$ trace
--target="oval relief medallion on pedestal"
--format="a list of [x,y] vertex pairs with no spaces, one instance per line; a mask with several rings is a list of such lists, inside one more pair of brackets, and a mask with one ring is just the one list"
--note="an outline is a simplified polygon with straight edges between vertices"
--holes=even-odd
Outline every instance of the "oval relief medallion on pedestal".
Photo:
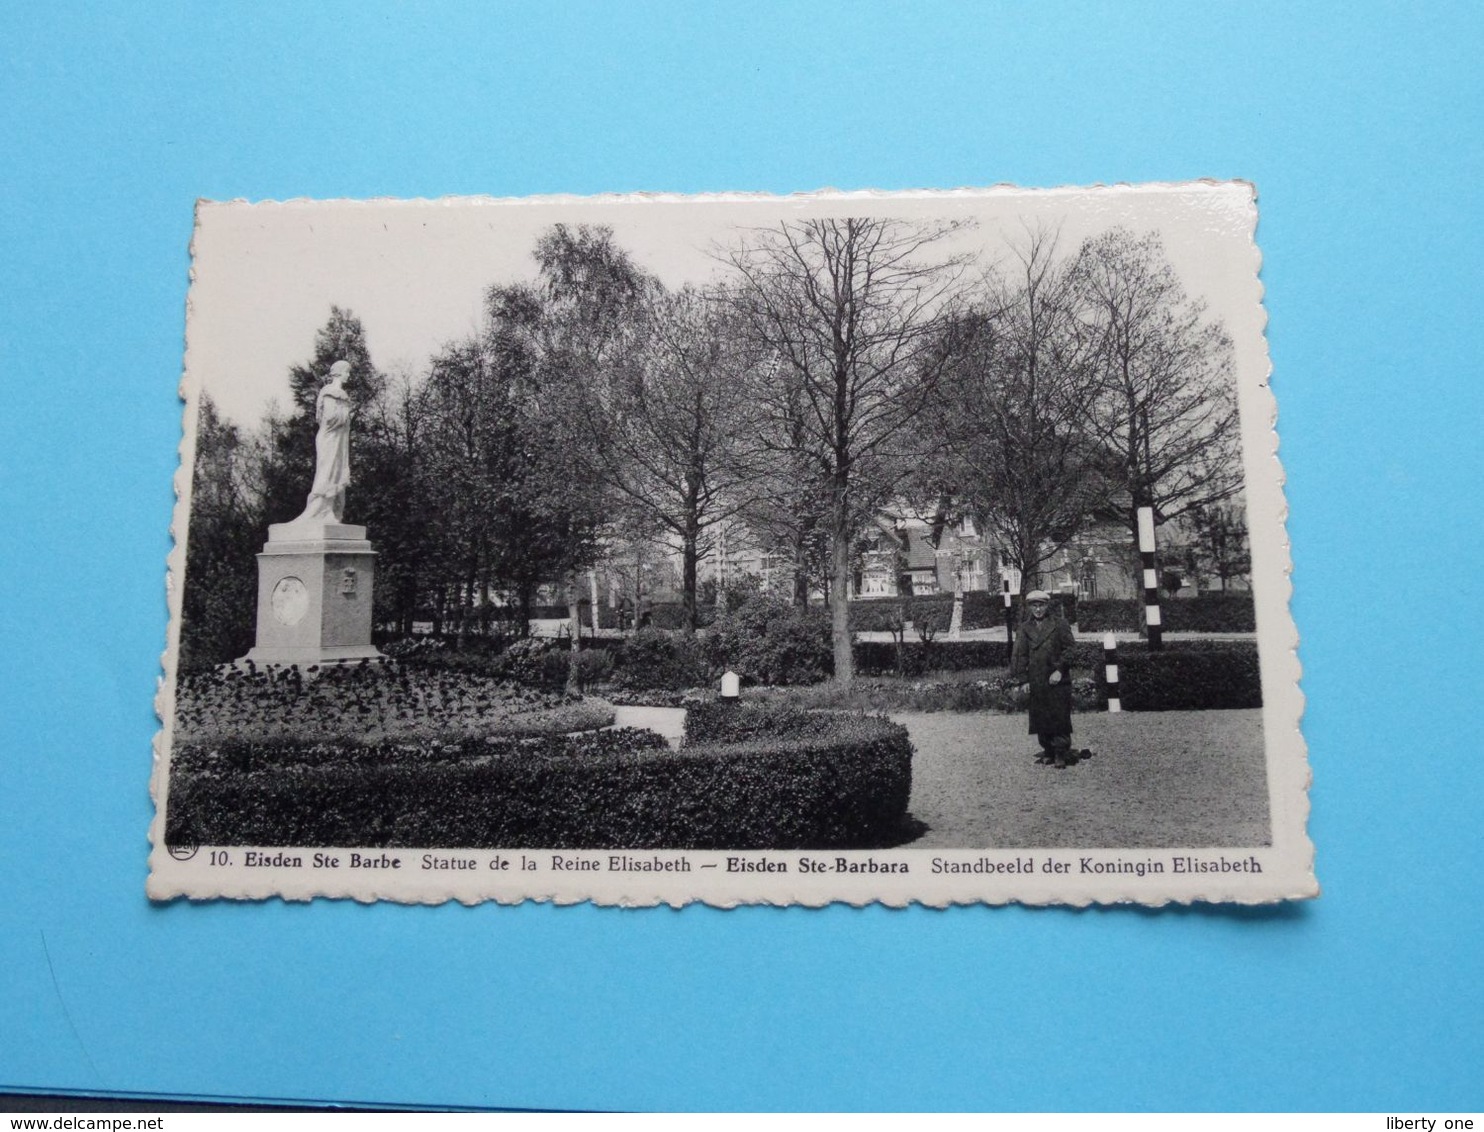
[[306,614],[309,602],[309,596],[303,581],[297,577],[290,576],[280,579],[273,589],[270,600],[274,619],[284,626],[292,626],[298,624]]

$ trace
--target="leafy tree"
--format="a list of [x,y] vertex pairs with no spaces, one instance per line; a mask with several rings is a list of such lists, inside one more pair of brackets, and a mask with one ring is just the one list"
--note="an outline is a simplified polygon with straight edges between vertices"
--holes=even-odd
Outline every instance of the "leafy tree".
[[648,283],[603,229],[557,227],[539,239],[534,254],[541,271],[535,285],[495,285],[486,294],[484,325],[476,336],[448,345],[434,359],[422,393],[433,527],[436,533],[435,598],[458,610],[461,634],[496,584],[514,593],[525,624],[537,587],[558,577],[566,583],[576,645],[577,574],[596,563],[612,508],[600,482],[594,478],[584,401],[613,363],[631,327],[631,316]]
[[446,615],[455,615],[460,638],[468,632],[472,615],[493,583],[492,549],[497,502],[506,487],[506,467],[516,431],[504,380],[478,337],[445,346],[433,359],[420,398],[426,426],[420,448],[426,470],[428,513],[433,537],[425,548],[430,558],[428,576],[437,629],[443,629]]
[[433,500],[433,481],[426,451],[430,426],[426,395],[409,374],[402,374],[395,383],[389,381],[384,392],[362,411],[361,444],[356,453],[355,485],[358,503],[355,517],[374,533],[378,555],[375,575],[374,618],[378,624],[390,624],[402,633],[410,633],[423,594],[433,586],[439,545]]
[[246,654],[254,642],[257,587],[256,554],[263,540],[262,508],[256,480],[261,455],[251,438],[234,425],[221,418],[211,398],[203,392],[199,406],[186,554],[182,596],[182,621],[179,660],[181,672],[203,670]]
[[[658,285],[614,242],[612,230],[605,226],[556,224],[543,235],[533,249],[540,273],[535,293],[540,303],[540,316],[519,326],[536,359],[534,392],[540,400],[539,411],[531,415],[530,440],[541,446],[540,474],[532,478],[533,495],[545,516],[553,553],[565,577],[573,650],[579,648],[579,573],[597,562],[612,509],[594,458],[594,437],[586,431],[584,405],[628,351],[641,322],[645,299]],[[492,311],[499,304],[497,288],[489,294]]]

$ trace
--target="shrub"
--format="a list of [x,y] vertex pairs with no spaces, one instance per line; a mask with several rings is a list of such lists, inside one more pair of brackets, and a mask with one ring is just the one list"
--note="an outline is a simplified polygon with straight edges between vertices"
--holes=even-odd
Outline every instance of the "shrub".
[[608,648],[589,648],[569,656],[569,669],[571,677],[580,692],[586,692],[589,688],[610,678],[614,670],[614,656]]
[[705,646],[712,678],[731,668],[748,684],[794,685],[816,683],[834,673],[828,611],[819,606],[799,607],[760,595],[751,595],[718,617],[707,634]]
[[534,688],[557,690],[566,687],[572,652],[569,639],[526,637],[510,642],[501,652],[490,649],[482,642],[464,650],[447,651],[442,655],[446,663],[456,671],[465,671]]
[[384,655],[393,660],[406,661],[415,661],[422,657],[445,651],[449,645],[446,639],[427,635],[421,636],[405,636],[388,640],[378,646]]
[[935,622],[940,605],[948,611],[941,621],[945,630],[951,617],[952,595],[934,595],[911,598],[896,597],[855,599],[849,603],[849,627],[852,632],[895,632],[900,630],[902,623],[915,617]]
[[641,630],[624,640],[615,659],[615,680],[625,691],[680,690],[708,684],[709,672],[702,647],[694,637],[650,628]]
[[621,731],[512,744],[507,741],[465,744],[454,751],[387,747],[322,751],[274,749],[273,759],[245,767],[220,756],[214,764],[183,751],[172,777],[166,824],[166,843],[503,848],[823,848],[881,844],[893,837],[904,819],[910,787],[912,749],[905,729],[882,718],[838,718],[827,733],[749,743],[706,744],[676,752],[650,732]]
[[[1157,652],[1119,648],[1120,701],[1124,709],[1138,711],[1197,710],[1262,707],[1262,696],[1259,660],[1255,642],[1232,642],[1251,646],[1241,650],[1201,650],[1168,648]],[[1107,691],[1104,668],[1099,664],[1095,672],[1101,702],[1106,705]]]
[[978,629],[1002,626],[1004,622],[1004,611],[1003,598],[1000,592],[985,590],[978,590],[965,592],[962,622],[963,629]]

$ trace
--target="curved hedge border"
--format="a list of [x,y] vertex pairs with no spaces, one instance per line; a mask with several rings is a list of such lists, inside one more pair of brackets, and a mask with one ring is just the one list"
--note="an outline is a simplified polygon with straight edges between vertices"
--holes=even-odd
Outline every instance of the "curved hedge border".
[[903,825],[910,790],[912,748],[904,728],[879,717],[829,716],[811,732],[741,742],[711,741],[673,752],[652,732],[623,730],[543,739],[473,741],[435,749],[280,744],[248,751],[178,749],[172,770],[166,828],[167,843],[430,848],[838,848],[889,843]]

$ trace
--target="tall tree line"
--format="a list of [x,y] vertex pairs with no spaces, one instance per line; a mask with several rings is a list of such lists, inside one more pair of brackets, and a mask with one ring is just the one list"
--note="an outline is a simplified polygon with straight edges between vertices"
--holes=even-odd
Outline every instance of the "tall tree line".
[[[289,373],[293,402],[251,434],[227,423],[202,399],[185,613],[197,657],[224,660],[251,641],[253,555],[267,525],[298,514],[313,472],[313,397],[335,359],[351,361],[355,415],[349,519],[373,527],[378,550],[376,620],[406,631],[423,614],[443,633],[465,634],[480,626],[493,591],[510,594],[524,620],[539,585],[560,585],[574,620],[585,573],[641,531],[655,533],[678,555],[687,629],[696,627],[700,571],[723,530],[788,564],[796,603],[822,591],[830,605],[837,679],[852,676],[846,603],[863,536],[882,507],[905,502],[976,521],[1029,583],[1095,521],[1134,523],[1137,507],[1151,506],[1160,525],[1184,514],[1207,530],[1241,489],[1230,343],[1222,327],[1185,294],[1155,235],[1113,229],[1067,250],[1050,229],[1028,229],[989,270],[965,258],[958,226],[852,217],[793,221],[735,234],[716,282],[671,290],[641,268],[604,227],[554,225],[534,245],[534,279],[491,286],[478,330],[439,349],[420,374],[387,375],[376,368],[355,314],[334,307],[307,360]],[[1218,531],[1224,570],[1241,561],[1239,525],[1227,520]]]

